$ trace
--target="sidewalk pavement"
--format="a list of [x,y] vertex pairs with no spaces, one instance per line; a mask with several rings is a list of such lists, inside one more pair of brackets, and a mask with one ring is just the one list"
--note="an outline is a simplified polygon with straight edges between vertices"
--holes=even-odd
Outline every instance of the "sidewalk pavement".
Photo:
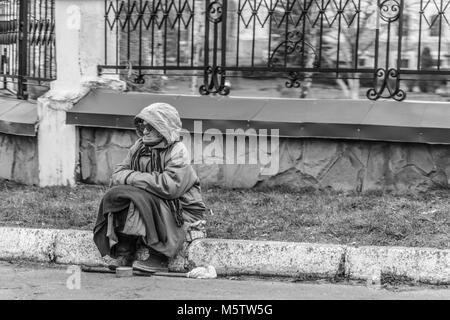
[[[384,280],[436,284],[450,284],[450,250],[444,250],[429,248],[354,246],[289,242],[212,239],[207,238],[187,241],[181,253],[170,262],[169,270],[176,272],[184,272],[198,266],[213,265],[219,275],[247,275],[284,276],[305,279],[343,279],[372,281],[376,283]],[[101,258],[95,245],[92,240],[92,231],[0,227],[0,260],[16,259],[65,264],[106,265],[106,260]]]

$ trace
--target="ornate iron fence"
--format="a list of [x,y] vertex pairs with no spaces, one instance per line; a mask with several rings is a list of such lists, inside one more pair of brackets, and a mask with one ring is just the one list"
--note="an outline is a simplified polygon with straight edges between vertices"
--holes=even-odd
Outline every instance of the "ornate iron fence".
[[30,92],[46,90],[48,83],[56,78],[55,49],[55,38],[54,34],[55,24],[54,18],[55,0],[1,0],[0,5],[0,75],[3,85],[3,91],[10,92],[21,99],[28,99]]
[[313,77],[335,79],[361,79],[372,84],[367,93],[368,99],[390,98],[400,101],[406,98],[406,91],[401,85],[436,80],[446,81],[450,73],[450,25],[447,15],[449,11],[450,0],[408,0],[406,5],[404,0],[168,0],[105,0],[105,63],[99,66],[99,73],[121,73],[133,78],[136,83],[144,83],[147,75],[159,74],[176,75],[201,75],[204,81],[199,90],[202,95],[213,93],[228,95],[231,89],[226,85],[227,77],[241,76],[270,77],[283,75],[287,78],[286,86],[299,88],[303,79]]

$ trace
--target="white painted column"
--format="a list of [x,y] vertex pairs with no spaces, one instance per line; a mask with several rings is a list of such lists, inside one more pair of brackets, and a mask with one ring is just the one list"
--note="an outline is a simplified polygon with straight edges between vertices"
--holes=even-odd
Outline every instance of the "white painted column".
[[38,134],[39,180],[40,186],[64,185],[74,185],[78,158],[78,149],[76,126],[66,125],[66,111],[70,110],[77,101],[90,91],[85,82],[98,80],[97,73],[97,65],[104,63],[104,0],[57,0],[55,4],[55,23],[56,45],[57,80],[51,84],[51,90],[46,94],[38,99],[38,117],[39,123]]
[[71,186],[75,184],[75,175],[77,159],[77,135],[75,126],[66,125],[66,110],[70,109],[73,105],[72,101],[67,102],[63,100],[59,102],[52,97],[46,98],[39,98],[38,109],[39,128],[38,129],[38,151],[39,173],[39,186],[67,185]]

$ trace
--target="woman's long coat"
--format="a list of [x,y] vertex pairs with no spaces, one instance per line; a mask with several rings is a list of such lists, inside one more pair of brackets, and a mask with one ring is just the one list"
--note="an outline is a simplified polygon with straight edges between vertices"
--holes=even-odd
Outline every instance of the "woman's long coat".
[[[124,161],[117,166],[112,176],[111,181],[113,185],[120,185],[120,184],[131,185],[143,189],[164,199],[179,199],[183,210],[183,218],[188,222],[193,222],[203,218],[203,214],[205,210],[205,206],[202,199],[199,178],[190,163],[190,156],[186,148],[183,143],[179,141],[179,135],[181,128],[181,122],[179,119],[178,113],[174,114],[172,108],[168,109],[166,104],[160,103],[158,107],[146,108],[135,117],[141,119],[152,125],[166,140],[155,146],[147,153],[138,158],[140,171],[132,170],[132,162],[141,148],[143,143],[141,138],[131,147]],[[162,172],[154,171],[150,172],[152,165],[152,161],[158,161]]]

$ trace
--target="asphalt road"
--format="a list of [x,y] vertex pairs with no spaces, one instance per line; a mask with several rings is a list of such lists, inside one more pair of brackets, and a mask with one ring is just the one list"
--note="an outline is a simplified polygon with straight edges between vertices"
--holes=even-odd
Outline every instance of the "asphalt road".
[[66,266],[17,262],[12,263],[0,260],[0,299],[153,299],[179,299],[196,300],[211,299],[215,300],[244,299],[248,300],[311,299],[450,299],[450,289],[446,287],[417,286],[413,287],[409,286],[382,288],[370,288],[362,283],[341,283],[335,284],[324,281],[310,282],[298,282],[287,279],[223,278],[206,280],[164,277],[142,277],[118,278],[113,274],[79,273],[76,268],[70,269]]

